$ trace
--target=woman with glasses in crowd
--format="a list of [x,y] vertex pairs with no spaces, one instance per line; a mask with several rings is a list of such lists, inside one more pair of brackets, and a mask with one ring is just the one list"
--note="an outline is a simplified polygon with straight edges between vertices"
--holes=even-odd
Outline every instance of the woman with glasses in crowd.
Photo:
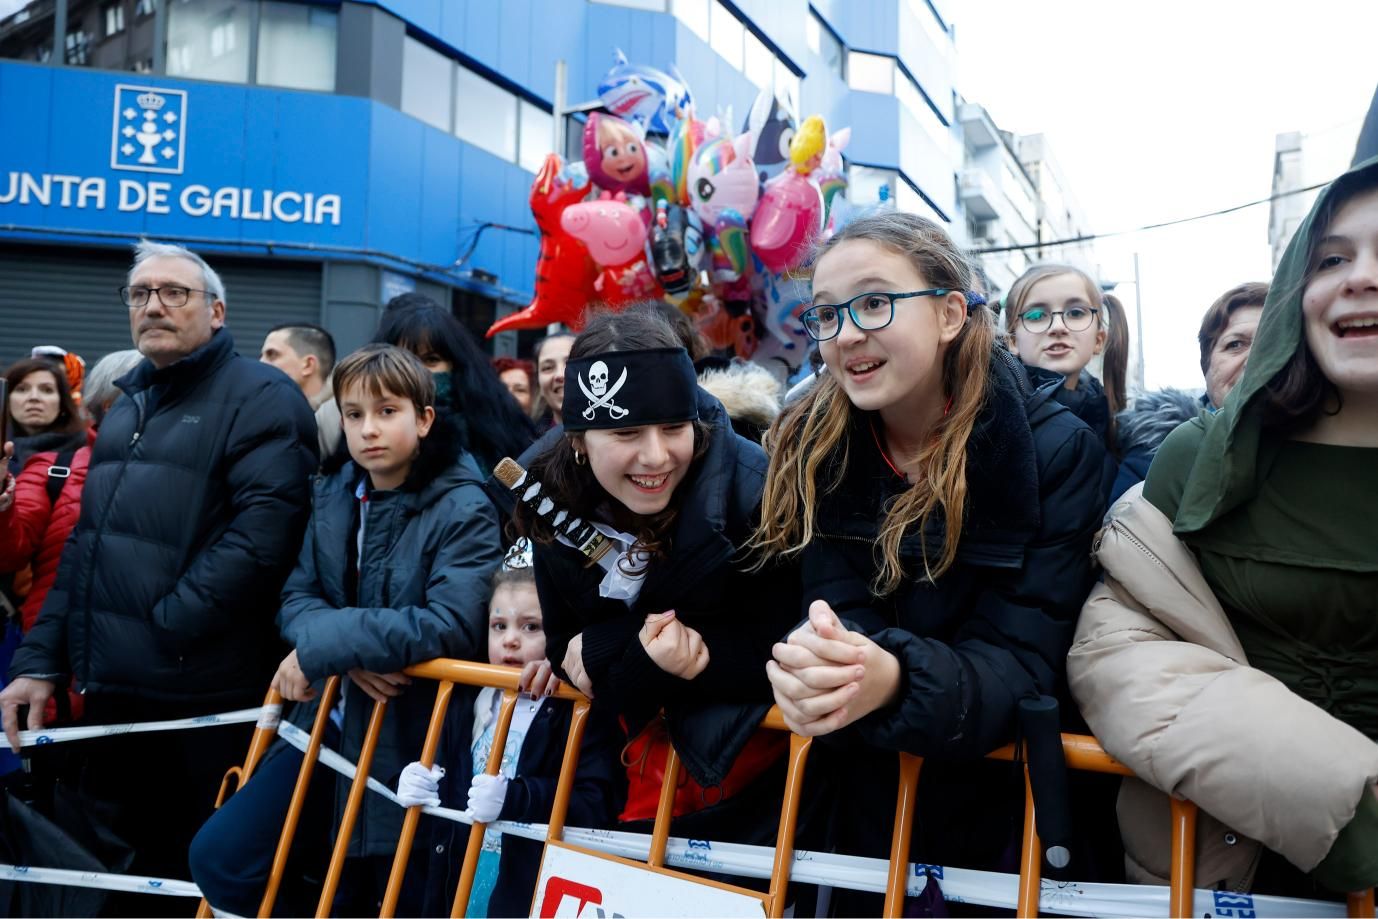
[[[897,750],[925,757],[913,858],[919,862],[979,867],[998,864],[1022,804],[1022,788],[1000,780],[979,758],[1014,738],[1017,701],[1055,691],[1076,615],[1091,583],[1090,544],[1103,512],[1099,489],[1105,450],[1098,437],[1053,398],[1054,382],[1034,390],[1018,361],[998,341],[994,317],[967,292],[972,283],[969,262],[942,229],[924,218],[894,211],[851,221],[823,246],[813,273],[813,304],[801,316],[829,371],[801,398],[787,407],[766,438],[770,461],[754,544],[762,562],[797,557],[807,617],[775,649],[767,668],[776,701],[793,731],[826,739],[809,772],[830,770],[836,797],[830,841],[846,854],[884,855],[887,835],[875,831],[893,818]],[[850,902],[842,910],[873,916],[880,906],[868,895]]]
[[[1105,487],[1108,499],[1116,469],[1116,414],[1126,407],[1125,397],[1128,329],[1122,310],[1116,313],[1117,300],[1101,294],[1099,285],[1085,272],[1070,265],[1040,264],[1031,267],[1013,283],[1005,300],[1005,330],[1012,348],[1028,369],[1035,386],[1057,377],[1063,384],[1056,397],[1101,436],[1108,450]],[[1086,368],[1100,354],[1103,358],[1102,380],[1098,380]]]

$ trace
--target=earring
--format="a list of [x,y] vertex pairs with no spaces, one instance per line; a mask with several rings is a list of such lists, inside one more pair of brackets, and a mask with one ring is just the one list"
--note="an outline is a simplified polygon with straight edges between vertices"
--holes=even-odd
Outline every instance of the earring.
[[586,464],[586,455],[577,450],[573,450],[574,460],[575,464],[581,466]]

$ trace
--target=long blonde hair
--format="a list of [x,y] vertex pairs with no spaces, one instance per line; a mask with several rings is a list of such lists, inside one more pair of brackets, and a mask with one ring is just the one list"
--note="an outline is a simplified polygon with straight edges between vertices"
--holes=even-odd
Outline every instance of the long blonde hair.
[[[967,492],[967,444],[987,397],[989,367],[997,331],[992,316],[985,307],[975,307],[942,358],[942,386],[952,404],[917,457],[920,470],[913,485],[887,505],[877,544],[879,570],[871,588],[880,597],[894,592],[906,575],[899,553],[904,534],[917,527],[922,541],[925,524],[939,510],[946,525],[943,547],[934,562],[926,544],[922,544],[924,576],[933,582],[953,565],[961,536]],[[763,565],[773,557],[797,554],[816,537],[819,496],[837,489],[843,478],[851,453],[847,433],[857,410],[831,375],[822,375],[809,393],[785,410],[766,434],[765,445],[770,457],[762,501],[761,519],[751,541]],[[854,240],[870,241],[909,258],[928,285],[965,292],[972,282],[969,263],[940,226],[922,217],[897,211],[856,218],[821,247],[814,262],[837,245]]]

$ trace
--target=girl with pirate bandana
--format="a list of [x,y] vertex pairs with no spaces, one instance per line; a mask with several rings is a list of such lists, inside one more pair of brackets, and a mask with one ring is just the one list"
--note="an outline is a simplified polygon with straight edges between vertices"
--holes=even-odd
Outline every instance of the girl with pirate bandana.
[[796,617],[798,574],[786,563],[752,573],[741,550],[756,524],[767,459],[759,446],[735,434],[722,404],[697,386],[694,368],[671,326],[646,305],[593,317],[572,347],[565,375],[563,428],[550,432],[522,462],[554,508],[594,524],[613,546],[598,564],[559,538],[543,516],[519,504],[516,522],[535,541],[534,570],[545,622],[548,656],[562,677],[620,716],[630,742],[624,752],[630,786],[624,822],[653,818],[668,741],[674,743],[689,775],[676,800],[675,832],[701,838],[771,841],[778,818],[779,794],[739,794],[783,774],[784,735],[756,731],[771,702],[764,667],[772,645]]
[[[1061,380],[1036,389],[1018,360],[997,342],[994,317],[972,296],[969,262],[940,227],[916,215],[893,212],[857,218],[825,243],[814,265],[811,306],[800,318],[819,346],[828,373],[782,414],[765,438],[771,461],[754,545],[765,560],[797,559],[807,617],[777,645],[767,666],[776,701],[793,731],[818,738],[809,773],[834,774],[827,786],[838,791],[829,840],[848,855],[884,855],[895,804],[896,750],[924,757],[912,858],[925,863],[970,867],[997,865],[1023,807],[1021,786],[982,756],[1014,739],[1018,701],[1055,692],[1079,607],[1091,585],[1090,546],[1104,509],[1101,487],[1104,447],[1092,430],[1052,397]],[[841,914],[875,915],[881,905],[848,903]]]

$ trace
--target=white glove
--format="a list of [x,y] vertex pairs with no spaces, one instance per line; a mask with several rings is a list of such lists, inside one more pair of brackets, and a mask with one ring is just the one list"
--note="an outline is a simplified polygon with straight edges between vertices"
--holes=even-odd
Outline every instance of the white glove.
[[467,812],[475,823],[491,823],[498,818],[506,795],[509,781],[505,776],[497,775],[478,774],[473,778],[469,792]]
[[406,766],[399,777],[397,792],[399,802],[406,807],[420,806],[424,805],[440,806],[440,799],[438,793],[439,780],[445,775],[444,767],[434,766],[428,769],[418,760]]

